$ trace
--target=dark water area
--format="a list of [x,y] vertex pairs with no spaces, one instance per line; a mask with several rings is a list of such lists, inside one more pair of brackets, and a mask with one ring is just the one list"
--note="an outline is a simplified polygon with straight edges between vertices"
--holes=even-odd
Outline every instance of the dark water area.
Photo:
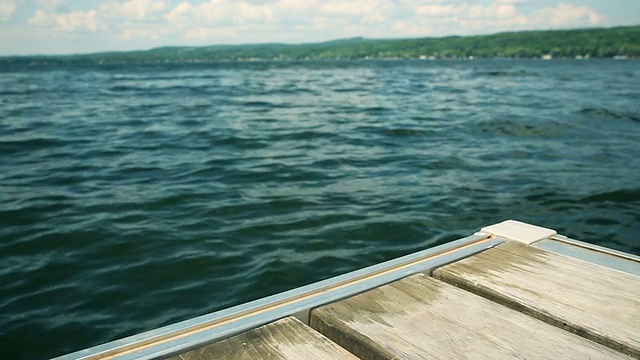
[[0,358],[35,359],[56,356],[324,279],[471,234],[481,227],[511,218],[549,227],[574,238],[640,255],[640,61],[593,60],[521,61],[360,61],[82,65],[0,65]]

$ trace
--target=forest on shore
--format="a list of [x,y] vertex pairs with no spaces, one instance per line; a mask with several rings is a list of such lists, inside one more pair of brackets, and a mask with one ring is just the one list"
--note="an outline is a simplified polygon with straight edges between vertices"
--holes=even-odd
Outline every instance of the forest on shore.
[[218,45],[195,47],[180,46],[156,48],[150,50],[55,56],[17,56],[1,57],[0,62],[82,62],[86,61],[104,63],[119,62],[228,61],[276,60],[367,59],[419,59],[504,58],[640,58],[640,26],[627,27],[508,32],[489,35],[465,36],[451,36],[435,38],[397,39],[377,39],[355,38],[308,44],[279,44]]

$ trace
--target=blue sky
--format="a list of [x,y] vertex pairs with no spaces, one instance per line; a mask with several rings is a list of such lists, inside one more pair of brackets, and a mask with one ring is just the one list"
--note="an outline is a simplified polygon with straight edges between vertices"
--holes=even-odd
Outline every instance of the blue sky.
[[279,42],[294,43],[313,42],[359,36],[371,38],[389,38],[481,34],[518,30],[590,27],[604,27],[640,24],[640,0],[566,0],[562,1],[536,0],[275,0],[0,0],[0,55],[29,54],[63,54],[118,50],[146,49],[169,45],[199,45]]

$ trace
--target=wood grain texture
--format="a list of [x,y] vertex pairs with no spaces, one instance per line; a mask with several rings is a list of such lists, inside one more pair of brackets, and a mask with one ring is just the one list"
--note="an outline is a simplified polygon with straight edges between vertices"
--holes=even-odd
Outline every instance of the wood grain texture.
[[336,359],[356,360],[357,357],[340,347],[298,320],[292,317],[288,317],[275,322],[238,335],[171,358],[173,360],[204,360],[215,359],[238,360],[275,359],[273,360],[285,359],[289,360]]
[[589,359],[628,359],[627,356],[516,311],[422,274],[417,274],[341,301],[320,307],[311,312],[311,326],[362,359]]
[[532,316],[640,359],[640,277],[577,259],[512,242],[508,242],[481,253],[435,270],[435,277]]

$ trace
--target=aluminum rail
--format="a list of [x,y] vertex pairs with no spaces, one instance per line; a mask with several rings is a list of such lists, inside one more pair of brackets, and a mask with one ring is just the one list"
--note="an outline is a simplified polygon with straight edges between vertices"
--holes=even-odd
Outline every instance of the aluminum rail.
[[308,323],[309,313],[313,308],[343,299],[420,272],[431,272],[436,268],[476,254],[506,241],[506,239],[480,232],[473,235],[359,270],[230,308],[212,313],[72,353],[57,358],[54,360],[89,360],[100,359],[139,360],[163,358],[179,354],[204,345],[218,341],[288,316],[295,316]]
[[562,235],[555,235],[549,238],[539,241],[533,244],[534,247],[572,257],[607,267],[631,274],[640,276],[640,256],[635,255],[569,238]]
[[585,249],[605,254],[611,256],[627,260],[636,262],[640,262],[640,256],[624,252],[593,244],[570,238],[566,236],[557,234],[551,237],[550,236],[550,240],[555,240],[566,244]]

